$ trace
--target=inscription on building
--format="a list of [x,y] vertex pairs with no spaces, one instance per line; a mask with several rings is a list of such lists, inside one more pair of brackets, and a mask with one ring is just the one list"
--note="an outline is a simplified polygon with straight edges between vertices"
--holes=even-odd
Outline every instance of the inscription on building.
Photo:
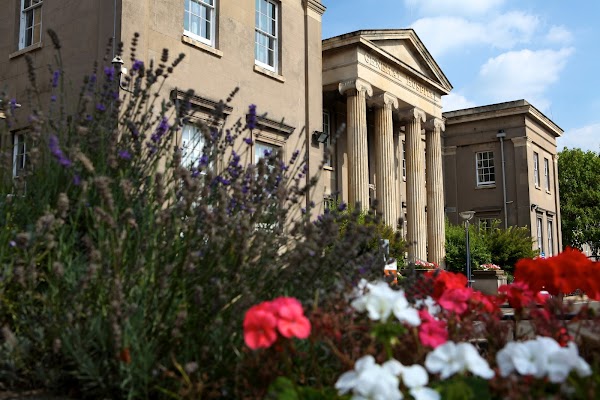
[[423,96],[428,98],[436,102],[440,102],[440,97],[435,93],[426,87],[411,78],[406,76],[396,69],[388,64],[366,53],[364,55],[365,63],[370,66],[396,79],[403,85]]

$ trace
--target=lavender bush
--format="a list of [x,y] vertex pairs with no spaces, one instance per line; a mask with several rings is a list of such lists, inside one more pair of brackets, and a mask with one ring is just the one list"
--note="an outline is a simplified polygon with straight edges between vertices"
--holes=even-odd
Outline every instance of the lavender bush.
[[[38,388],[83,398],[228,398],[244,396],[245,388],[235,375],[235,368],[247,354],[241,351],[241,319],[248,306],[279,295],[290,295],[316,307],[358,277],[379,276],[383,265],[378,249],[368,245],[378,239],[378,219],[372,212],[366,217],[376,223],[362,224],[358,214],[330,210],[315,219],[306,200],[317,178],[306,180],[306,164],[301,151],[284,162],[278,154],[269,154],[254,165],[242,162],[250,154],[245,131],[255,128],[253,118],[223,126],[223,101],[207,123],[196,122],[205,140],[201,157],[191,165],[182,165],[182,153],[175,143],[183,123],[193,123],[192,90],[178,101],[164,101],[168,78],[184,56],[180,55],[170,62],[166,49],[159,63],[146,65],[136,58],[137,35],[132,41],[131,72],[122,79],[132,93],[119,90],[118,75],[106,58],[85,78],[77,97],[66,90],[58,40],[52,32],[57,64],[49,67],[49,76],[37,76],[29,59],[31,111],[26,136],[28,164],[15,180],[11,173],[12,148],[4,147],[0,181],[0,325],[3,331],[0,346],[0,388],[23,389]],[[11,128],[22,117],[5,96],[0,104],[7,116],[0,131],[7,139]],[[39,79],[49,79],[53,91],[47,96],[37,91]],[[261,108],[250,107],[251,117]]]

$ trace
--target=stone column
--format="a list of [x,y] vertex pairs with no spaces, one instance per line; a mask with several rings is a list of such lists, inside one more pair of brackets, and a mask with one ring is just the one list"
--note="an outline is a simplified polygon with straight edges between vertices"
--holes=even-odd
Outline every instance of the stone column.
[[407,179],[406,183],[407,195],[407,232],[408,256],[409,262],[415,262],[415,259],[426,260],[427,256],[427,238],[425,204],[426,199],[425,194],[425,178],[423,157],[424,153],[421,138],[421,124],[425,122],[425,112],[417,108],[413,108],[399,113],[400,120],[405,123],[405,137],[407,169]]
[[368,161],[367,127],[366,114],[366,98],[368,94],[369,98],[373,93],[371,85],[365,81],[357,78],[357,79],[340,83],[339,88],[340,93],[347,96],[347,136],[349,168],[348,174],[349,180],[348,190],[349,196],[348,202],[351,207],[359,207],[363,210],[369,210],[369,184]]
[[397,200],[395,183],[394,158],[394,147],[393,130],[392,109],[398,109],[398,99],[387,93],[383,93],[373,99],[373,103],[376,107],[375,114],[375,142],[376,162],[377,166],[376,173],[376,195],[378,202],[378,211],[382,214],[383,222],[392,227],[395,231],[397,228]]
[[426,137],[426,181],[427,203],[427,230],[428,252],[428,261],[433,262],[444,268],[445,252],[445,231],[444,194],[442,168],[441,139],[441,132],[445,131],[445,125],[442,119],[435,118],[425,123]]

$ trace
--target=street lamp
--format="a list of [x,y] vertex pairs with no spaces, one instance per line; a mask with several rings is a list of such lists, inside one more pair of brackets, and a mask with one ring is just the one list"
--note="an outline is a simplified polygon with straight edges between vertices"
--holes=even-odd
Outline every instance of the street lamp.
[[470,220],[472,219],[475,213],[474,211],[464,211],[459,213],[460,217],[465,221],[466,241],[466,271],[468,287],[472,287],[471,270],[470,250],[469,233]]

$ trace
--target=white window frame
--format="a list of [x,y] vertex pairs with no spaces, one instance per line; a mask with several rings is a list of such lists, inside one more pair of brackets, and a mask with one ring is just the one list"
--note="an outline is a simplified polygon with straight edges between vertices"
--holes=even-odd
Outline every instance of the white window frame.
[[[19,46],[19,50],[23,49],[41,42],[42,36],[42,12],[43,0],[21,0],[20,13],[20,25]],[[36,27],[33,20],[37,8],[39,8],[40,12],[39,26],[38,30],[40,35],[37,39],[33,37]],[[32,14],[32,26],[27,26],[27,18],[28,14]],[[30,39],[32,43],[26,44],[26,40],[28,33],[30,31],[29,35],[31,35]],[[26,6],[26,1],[29,2],[29,6]]]
[[[494,155],[494,151],[484,151],[476,153],[476,178],[477,186],[487,186],[495,184],[495,174]],[[489,176],[487,180],[482,179],[487,176]],[[487,157],[483,158],[485,154]],[[489,179],[492,177],[493,175],[493,179]],[[483,163],[486,162],[486,165]]]
[[536,219],[536,223],[537,241],[538,247],[540,254],[544,253],[543,244],[543,236],[542,225],[543,221],[541,216],[537,216]]
[[331,148],[331,121],[330,114],[328,110],[323,110],[323,133],[327,135],[327,138],[324,144],[324,148],[325,166],[332,167],[333,163],[333,152]]
[[[19,172],[25,168],[27,163],[27,147],[24,135],[17,133],[13,133],[13,145],[12,168],[12,177],[15,178],[19,177]],[[19,160],[20,156],[22,158]],[[22,152],[20,151],[22,148]]]
[[[215,47],[217,12],[217,0],[184,0],[184,35],[201,42],[211,47]],[[202,25],[206,23],[210,24],[209,28],[206,32],[208,37],[201,36],[201,26],[198,26],[199,32],[192,31],[192,18],[197,17]],[[201,14],[204,10],[206,18],[201,15],[193,14],[191,8],[192,2],[200,6]],[[189,29],[185,29],[186,21]]]
[[547,238],[548,243],[547,256],[549,257],[553,255],[553,244],[554,246],[553,239],[553,220],[548,218],[547,223]]
[[193,169],[194,167],[198,167],[198,162],[203,154],[204,142],[204,138],[201,131],[197,126],[190,124],[184,124],[181,133],[181,164],[184,168]]
[[481,217],[483,218],[478,218],[479,231],[482,232],[491,232],[491,230],[494,225],[495,218],[485,217]]
[[549,192],[550,190],[550,179],[549,162],[548,158],[545,158],[544,156],[544,164],[545,184],[545,190]]
[[[265,153],[264,155],[265,150],[269,150],[272,152],[282,152],[282,147],[278,145],[263,141],[256,140],[254,144],[254,158],[255,164],[258,164],[259,160],[266,157]],[[259,155],[259,153],[262,149],[262,151]]]
[[536,152],[534,152],[533,163],[534,161],[534,183],[536,188],[539,188],[540,186],[539,166],[539,154]]
[[[274,72],[278,72],[279,44],[279,3],[271,0],[255,0],[255,64],[261,67]],[[258,59],[258,46],[262,46],[258,41],[258,37],[264,37],[273,40],[273,66]],[[262,29],[260,25],[261,14],[267,18],[270,19],[275,28],[273,34]],[[274,8],[274,17],[261,13],[260,4],[271,4]],[[267,62],[268,60],[268,51],[272,49],[267,47]]]

